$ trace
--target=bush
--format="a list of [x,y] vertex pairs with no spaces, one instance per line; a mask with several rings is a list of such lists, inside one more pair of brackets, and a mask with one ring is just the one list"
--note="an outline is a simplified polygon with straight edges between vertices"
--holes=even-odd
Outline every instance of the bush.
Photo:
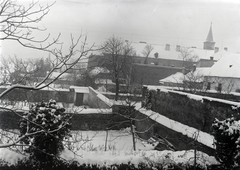
[[30,153],[30,159],[37,160],[45,162],[52,162],[53,158],[59,155],[64,148],[63,144],[63,140],[66,136],[70,135],[70,126],[69,121],[71,117],[67,114],[64,113],[65,109],[57,106],[55,101],[51,100],[47,103],[43,103],[31,106],[30,111],[23,114],[23,118],[20,122],[20,137],[23,137],[23,142],[28,146],[25,151]]
[[218,161],[223,164],[223,166],[227,169],[232,169],[236,166],[240,166],[240,120],[236,120],[236,119],[232,117],[222,121],[220,121],[216,119],[213,124],[214,136],[215,140],[214,143],[216,146],[216,154],[215,156]]
[[[20,160],[14,165],[9,165],[6,163],[2,161],[0,161],[0,169],[3,170],[55,170],[127,170],[125,169],[134,170],[166,170],[170,169],[179,170],[192,170],[195,168],[191,165],[172,164],[164,165],[158,164],[154,165],[150,165],[146,163],[140,163],[137,165],[133,165],[131,162],[123,164],[102,165],[94,164],[80,164],[79,162],[75,161],[67,161],[56,159],[50,164],[47,164],[44,162],[33,160],[28,159],[24,160]],[[196,170],[203,170],[207,168],[205,168],[197,165]]]

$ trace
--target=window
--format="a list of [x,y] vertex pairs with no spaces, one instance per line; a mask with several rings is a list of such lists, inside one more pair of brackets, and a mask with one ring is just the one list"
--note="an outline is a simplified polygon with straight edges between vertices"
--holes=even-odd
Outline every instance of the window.
[[218,83],[217,91],[220,92],[222,91],[222,84],[220,83]]
[[205,90],[210,90],[211,88],[211,83],[209,81],[207,84],[207,89]]

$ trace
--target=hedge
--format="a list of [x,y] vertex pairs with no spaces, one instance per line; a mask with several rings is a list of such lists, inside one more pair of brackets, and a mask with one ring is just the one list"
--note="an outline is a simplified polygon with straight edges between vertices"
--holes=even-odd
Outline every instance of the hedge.
[[[7,163],[2,160],[0,160],[0,169],[3,170],[51,170],[103,170],[151,170],[155,169],[156,170],[164,170],[168,169],[181,170],[203,170],[207,168],[203,167],[199,166],[201,165],[196,165],[195,169],[192,165],[186,165],[182,164],[172,163],[171,162],[163,164],[155,163],[140,163],[136,166],[130,162],[127,164],[113,164],[109,165],[87,164],[82,164],[76,161],[56,160],[55,161],[50,163],[51,164],[47,164],[44,162],[38,162],[26,159],[24,160],[19,160],[16,164],[12,165],[7,164]],[[207,167],[208,170],[219,170],[224,168],[218,165],[212,165]]]

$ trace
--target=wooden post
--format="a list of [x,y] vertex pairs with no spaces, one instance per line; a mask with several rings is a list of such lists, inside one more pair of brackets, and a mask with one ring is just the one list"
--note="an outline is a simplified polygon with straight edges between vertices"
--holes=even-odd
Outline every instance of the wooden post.
[[132,120],[131,123],[131,130],[133,143],[133,148],[135,152],[136,150],[136,145],[135,140],[134,129],[132,124]]
[[107,146],[108,134],[108,130],[107,128],[106,133],[105,146],[105,151],[107,151]]

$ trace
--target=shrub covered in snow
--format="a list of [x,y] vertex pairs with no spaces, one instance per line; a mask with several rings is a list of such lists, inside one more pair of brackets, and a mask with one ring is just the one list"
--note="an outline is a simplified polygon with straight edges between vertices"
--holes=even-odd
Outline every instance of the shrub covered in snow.
[[56,105],[56,101],[51,100],[47,103],[43,103],[31,106],[30,111],[25,113],[24,113],[23,117],[20,122],[20,137],[24,137],[23,139],[23,143],[27,144],[26,152],[30,153],[30,157],[34,160],[49,161],[53,160],[54,156],[58,156],[64,148],[63,144],[63,140],[66,136],[70,134],[70,126],[69,121],[71,117],[67,114],[64,113],[65,109],[64,108],[60,108]]
[[226,168],[230,169],[233,167],[240,166],[240,120],[237,120],[233,117],[222,121],[220,121],[217,119],[214,121],[213,126],[214,135],[215,139],[214,143],[216,146],[216,159],[223,164]]

